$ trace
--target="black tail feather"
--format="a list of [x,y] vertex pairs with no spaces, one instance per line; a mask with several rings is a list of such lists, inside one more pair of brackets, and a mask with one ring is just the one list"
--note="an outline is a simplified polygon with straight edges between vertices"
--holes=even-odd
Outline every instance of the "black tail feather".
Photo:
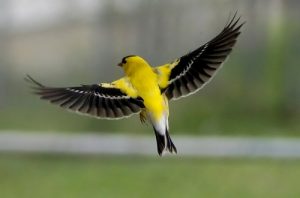
[[154,128],[156,137],[157,145],[157,150],[159,155],[161,156],[163,151],[165,147],[165,138],[162,134],[161,136]]
[[177,153],[177,150],[170,136],[168,131],[166,131],[167,145],[167,149],[168,147],[169,152],[173,153],[173,152]]
[[159,155],[162,156],[162,154],[165,149],[169,151],[171,153],[177,153],[177,150],[174,144],[171,139],[169,134],[167,130],[166,131],[165,135],[161,135],[158,131],[155,130],[155,127],[154,129],[157,143],[157,150]]

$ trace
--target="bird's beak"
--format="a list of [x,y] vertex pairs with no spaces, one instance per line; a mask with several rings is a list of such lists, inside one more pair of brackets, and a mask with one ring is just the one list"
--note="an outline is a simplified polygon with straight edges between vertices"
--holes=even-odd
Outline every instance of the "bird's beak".
[[122,63],[121,62],[117,65],[121,67],[122,67]]

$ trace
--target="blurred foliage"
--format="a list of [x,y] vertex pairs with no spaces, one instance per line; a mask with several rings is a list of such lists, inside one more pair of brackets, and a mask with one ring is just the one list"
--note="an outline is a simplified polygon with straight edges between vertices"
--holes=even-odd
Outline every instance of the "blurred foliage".
[[249,198],[268,197],[276,198],[289,197],[300,197],[300,191],[298,183],[300,175],[300,170],[299,161],[291,160],[267,160],[253,159],[249,160],[237,159],[202,159],[184,158],[134,157],[126,156],[110,157],[104,156],[92,157],[50,156],[6,155],[2,154],[0,157],[0,177],[1,197],[10,198],[20,197],[24,198],[41,197],[45,198],[50,197],[62,198],[69,197],[75,198],[86,197],[120,197],[124,198],[128,197],[132,198],[139,197],[149,198],[156,197],[237,197]]
[[[237,10],[247,22],[232,55],[212,82],[197,94],[179,101],[172,101],[170,105],[170,126],[172,133],[187,133],[209,135],[270,135],[283,136],[287,135],[300,136],[300,96],[299,59],[300,45],[297,41],[300,32],[299,17],[299,1],[256,1],[244,0],[237,4],[232,0],[222,2],[218,1],[201,1],[191,0],[187,2],[175,1],[171,4],[160,1],[128,1],[126,5],[120,1],[107,0],[94,7],[92,12],[85,13],[75,9],[70,18],[65,15],[49,23],[41,21],[39,25],[26,24],[22,26],[12,25],[9,17],[0,24],[0,53],[0,130],[73,131],[127,132],[136,133],[144,132],[152,133],[151,127],[142,126],[136,115],[129,119],[115,121],[99,120],[72,114],[38,100],[36,96],[30,95],[30,90],[23,80],[25,73],[30,73],[37,79],[48,85],[57,86],[66,86],[114,80],[122,75],[122,71],[115,66],[124,55],[131,54],[138,54],[146,58],[154,65],[161,64],[180,56],[210,39],[219,32],[226,22],[226,18],[231,11]],[[9,10],[11,5],[7,0],[1,9]],[[71,6],[76,7],[75,3],[70,1],[61,1]],[[13,12],[0,12],[8,15]]]

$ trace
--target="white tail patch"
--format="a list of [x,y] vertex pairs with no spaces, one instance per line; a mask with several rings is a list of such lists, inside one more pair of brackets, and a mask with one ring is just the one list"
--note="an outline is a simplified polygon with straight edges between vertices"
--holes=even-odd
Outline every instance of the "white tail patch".
[[158,121],[154,120],[151,120],[152,124],[153,124],[153,126],[157,132],[161,135],[165,135],[168,124],[168,119],[166,115],[163,115]]

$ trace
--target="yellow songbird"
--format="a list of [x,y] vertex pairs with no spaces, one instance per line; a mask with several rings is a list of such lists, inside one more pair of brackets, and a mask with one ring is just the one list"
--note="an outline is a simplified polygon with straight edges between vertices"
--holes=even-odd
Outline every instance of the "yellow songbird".
[[136,113],[140,113],[140,118],[142,122],[149,120],[153,127],[156,137],[158,154],[161,156],[165,151],[172,153],[177,153],[177,150],[169,135],[169,131],[168,118],[169,114],[168,101],[172,99],[177,99],[194,93],[203,87],[215,74],[232,50],[240,33],[240,29],[244,23],[239,24],[239,19],[234,16],[219,34],[211,40],[197,49],[177,59],[170,63],[156,67],[151,67],[149,63],[140,56],[132,55],[124,57],[118,65],[123,68],[126,76],[111,83],[105,83],[90,85],[85,85],[74,87],[57,88],[44,86],[29,76],[26,79],[34,84],[35,92],[42,97],[40,99],[45,99],[60,106],[72,111],[100,118],[117,119],[129,116]]

